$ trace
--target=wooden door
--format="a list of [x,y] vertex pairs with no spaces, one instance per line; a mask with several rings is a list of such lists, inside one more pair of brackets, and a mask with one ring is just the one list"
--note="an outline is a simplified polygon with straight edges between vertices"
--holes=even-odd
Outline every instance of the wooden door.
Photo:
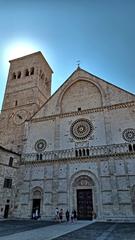
[[92,189],[80,189],[78,190],[77,191],[77,211],[78,219],[85,219],[92,220],[93,203],[92,194]]

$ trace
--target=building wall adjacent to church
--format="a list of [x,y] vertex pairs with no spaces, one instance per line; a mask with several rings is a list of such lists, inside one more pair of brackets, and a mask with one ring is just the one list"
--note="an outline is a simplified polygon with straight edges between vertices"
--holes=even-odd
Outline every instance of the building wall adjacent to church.
[[10,217],[14,215],[13,212],[15,211],[16,205],[16,199],[18,192],[18,169],[20,161],[20,157],[19,154],[17,154],[5,149],[2,147],[0,147],[0,218],[6,217],[4,218]]

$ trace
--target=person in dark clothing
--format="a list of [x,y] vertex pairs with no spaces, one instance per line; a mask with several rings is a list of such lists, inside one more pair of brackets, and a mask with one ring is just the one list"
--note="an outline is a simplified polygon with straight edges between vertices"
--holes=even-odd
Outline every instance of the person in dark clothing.
[[68,223],[69,221],[69,211],[67,209],[66,214],[66,219]]
[[59,216],[60,222],[62,222],[63,218],[63,209],[60,209]]
[[77,220],[77,214],[75,209],[73,210],[74,220]]

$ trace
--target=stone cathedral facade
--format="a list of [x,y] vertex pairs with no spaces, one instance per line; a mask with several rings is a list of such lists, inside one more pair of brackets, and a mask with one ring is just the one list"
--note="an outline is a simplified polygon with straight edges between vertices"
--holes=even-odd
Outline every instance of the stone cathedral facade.
[[77,213],[78,219],[91,219],[94,217],[99,220],[106,220],[135,221],[135,96],[132,94],[101,79],[78,67],[55,93],[51,96],[51,79],[53,71],[40,51],[32,54],[10,61],[10,66],[3,104],[0,116],[0,218],[6,217],[17,218],[31,218],[33,213],[37,209],[42,218],[47,220],[54,219],[55,208],[64,209],[63,211],[76,209]]

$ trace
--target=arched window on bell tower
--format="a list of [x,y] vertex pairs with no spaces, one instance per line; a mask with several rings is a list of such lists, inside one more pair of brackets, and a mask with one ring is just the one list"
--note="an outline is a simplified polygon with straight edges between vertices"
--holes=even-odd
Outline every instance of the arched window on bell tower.
[[17,77],[18,79],[21,78],[21,72],[19,70]]
[[25,77],[28,76],[29,76],[29,70],[27,68],[25,71]]
[[33,66],[30,70],[30,75],[34,75],[34,68]]
[[12,79],[16,79],[16,74],[15,71],[12,75]]

